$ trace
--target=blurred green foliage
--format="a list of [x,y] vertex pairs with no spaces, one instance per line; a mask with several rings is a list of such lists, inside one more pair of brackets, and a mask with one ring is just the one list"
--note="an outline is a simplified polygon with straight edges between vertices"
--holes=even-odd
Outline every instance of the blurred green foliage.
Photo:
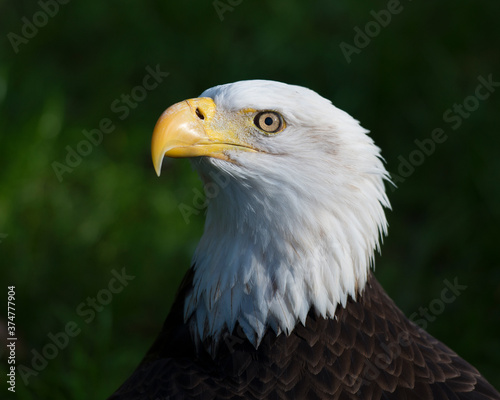
[[[393,211],[389,212],[390,231],[377,262],[377,277],[408,316],[440,297],[444,278],[468,286],[465,291],[427,326],[428,330],[473,364],[500,389],[500,271],[498,258],[500,210],[499,116],[500,91],[492,92],[454,131],[442,114],[474,93],[480,75],[500,82],[498,41],[500,2],[401,2],[401,11],[347,62],[339,44],[354,45],[355,27],[363,31],[376,12],[387,8],[387,2],[217,1],[219,15],[213,1],[69,1],[43,20],[43,5],[54,1],[1,1],[0,86],[0,277],[6,297],[6,285],[16,285],[17,364],[32,368],[33,350],[40,352],[72,320],[81,330],[42,370],[29,377],[27,387],[18,374],[16,392],[19,399],[94,399],[107,397],[134,369],[158,333],[203,228],[203,212],[186,223],[179,211],[179,204],[193,205],[194,191],[202,187],[186,160],[166,161],[161,179],[156,178],[149,156],[150,138],[156,119],[166,107],[214,85],[250,78],[274,79],[312,88],[360,120],[383,150],[389,172],[397,175],[401,164],[417,148],[414,141],[430,138],[433,130],[441,127],[448,137],[414,172],[389,191]],[[59,181],[52,162],[65,163],[69,145],[74,151],[85,137],[82,131],[96,129],[107,117],[114,129]],[[87,323],[77,307],[108,287],[113,272],[124,269],[135,278]],[[169,76],[128,109],[126,118],[111,105],[123,104],[122,95],[139,94],[148,66],[169,72]],[[22,35],[23,26],[34,18],[40,26],[32,37],[12,47],[13,34]],[[5,349],[2,345],[0,373],[6,373]]]

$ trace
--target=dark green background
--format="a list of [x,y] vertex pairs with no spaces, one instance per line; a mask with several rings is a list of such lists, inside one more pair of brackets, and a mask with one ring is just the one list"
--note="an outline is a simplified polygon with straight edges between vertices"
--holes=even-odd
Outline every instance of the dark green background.
[[[0,3],[1,26],[0,71],[0,250],[2,303],[6,301],[6,285],[16,285],[17,364],[31,367],[32,349],[39,351],[72,320],[82,331],[25,386],[18,374],[16,396],[20,399],[98,399],[110,394],[133,370],[158,333],[202,230],[203,212],[186,224],[178,208],[181,203],[192,207],[194,192],[202,187],[186,160],[166,160],[161,180],[156,177],[150,159],[150,137],[157,118],[169,104],[195,96],[212,85],[253,78],[273,79],[310,87],[360,120],[380,146],[390,172],[398,175],[402,158],[408,161],[418,141],[430,138],[433,130],[441,127],[448,137],[395,190],[387,187],[394,210],[388,212],[390,231],[377,262],[376,276],[408,316],[440,297],[446,279],[468,286],[426,329],[476,366],[495,385],[500,389],[500,281],[499,254],[500,190],[499,123],[500,89],[494,92],[455,130],[442,118],[445,111],[474,93],[480,76],[499,82],[499,1],[401,1],[400,12],[348,63],[339,46],[343,42],[353,45],[355,27],[362,29],[375,17],[369,12],[387,9],[387,2],[281,1],[270,2],[243,0],[219,17],[212,1],[70,1],[57,11],[28,43],[20,44],[16,54],[7,34],[21,35],[24,23],[41,11],[40,3],[16,0]],[[82,131],[97,128],[105,117],[112,121],[114,129],[71,171],[58,180],[51,163],[65,161],[68,145],[74,150],[84,138]],[[113,271],[124,269],[136,278],[87,324],[77,311],[78,305],[107,287]],[[147,65],[170,74],[123,118],[110,105],[142,83]],[[1,380],[5,383],[6,361],[2,344]]]

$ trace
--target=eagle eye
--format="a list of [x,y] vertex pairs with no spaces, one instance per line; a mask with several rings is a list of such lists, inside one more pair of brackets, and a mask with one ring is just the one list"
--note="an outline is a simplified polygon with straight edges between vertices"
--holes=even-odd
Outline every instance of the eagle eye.
[[284,122],[282,117],[279,113],[272,111],[264,111],[258,113],[254,118],[254,123],[258,128],[267,133],[276,133],[280,131],[284,128]]

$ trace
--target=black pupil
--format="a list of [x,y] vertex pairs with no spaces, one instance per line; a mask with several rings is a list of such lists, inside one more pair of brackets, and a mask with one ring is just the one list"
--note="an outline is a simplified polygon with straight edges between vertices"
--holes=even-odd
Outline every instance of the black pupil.
[[266,117],[264,121],[267,126],[272,125],[273,121],[272,117]]

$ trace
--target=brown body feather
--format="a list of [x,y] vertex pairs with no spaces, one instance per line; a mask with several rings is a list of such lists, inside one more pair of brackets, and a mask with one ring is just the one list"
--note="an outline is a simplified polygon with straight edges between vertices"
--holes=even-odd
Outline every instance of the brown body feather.
[[482,377],[478,371],[446,346],[408,320],[387,295],[374,277],[370,276],[366,286],[357,299],[349,299],[345,307],[338,306],[335,319],[318,318],[313,311],[309,313],[305,326],[299,323],[289,336],[282,334],[277,336],[270,329],[256,350],[237,328],[221,340],[214,358],[205,349],[213,344],[207,342],[198,347],[192,339],[188,326],[183,320],[183,308],[185,296],[192,287],[193,272],[191,268],[185,279],[161,333],[141,364],[127,381],[111,396],[109,400],[243,399],[488,399],[500,399],[500,394]]

